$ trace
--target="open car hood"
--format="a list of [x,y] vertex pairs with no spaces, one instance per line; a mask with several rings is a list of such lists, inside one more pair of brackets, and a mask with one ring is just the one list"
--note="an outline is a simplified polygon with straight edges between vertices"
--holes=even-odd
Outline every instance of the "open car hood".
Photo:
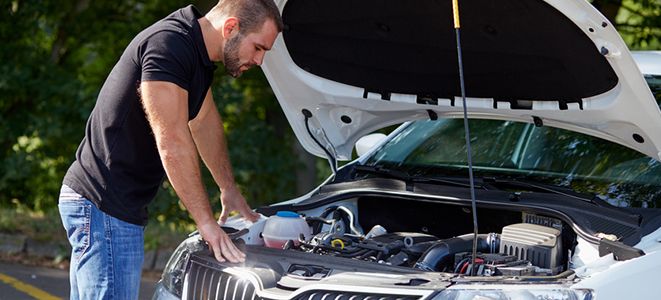
[[[380,128],[416,119],[463,117],[458,70],[455,33],[453,26],[451,1],[339,0],[275,0],[282,12],[285,28],[265,58],[263,70],[300,143],[311,153],[325,158],[326,151],[337,159],[350,159],[353,146],[357,139]],[[659,160],[661,148],[661,112],[624,42],[609,21],[586,1],[549,0],[475,0],[460,2],[461,33],[468,113],[470,117],[521,121],[573,130],[622,144]],[[308,132],[304,111],[309,111],[308,127],[319,143]]]

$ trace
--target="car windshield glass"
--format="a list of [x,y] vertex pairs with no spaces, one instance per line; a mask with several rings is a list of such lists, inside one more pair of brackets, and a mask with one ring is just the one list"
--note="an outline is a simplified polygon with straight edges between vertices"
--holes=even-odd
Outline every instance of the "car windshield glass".
[[660,107],[661,109],[661,75],[646,75],[645,78],[652,92],[655,96],[656,100]]
[[[661,207],[661,163],[625,146],[580,133],[546,126],[537,127],[533,124],[509,121],[470,119],[472,157],[476,176],[503,177],[513,178],[569,188],[579,193],[594,194],[613,205],[625,207]],[[442,119],[435,121],[416,121],[405,126],[399,133],[373,153],[364,164],[399,170],[408,174],[431,177],[468,176],[463,119]],[[661,77],[647,77],[658,102],[661,88]]]

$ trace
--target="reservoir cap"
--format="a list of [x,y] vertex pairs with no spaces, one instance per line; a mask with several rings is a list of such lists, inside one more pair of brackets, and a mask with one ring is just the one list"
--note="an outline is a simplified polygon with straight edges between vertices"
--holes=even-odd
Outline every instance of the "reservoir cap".
[[280,217],[289,218],[298,218],[300,217],[299,214],[296,213],[291,211],[278,211],[276,214],[276,216]]

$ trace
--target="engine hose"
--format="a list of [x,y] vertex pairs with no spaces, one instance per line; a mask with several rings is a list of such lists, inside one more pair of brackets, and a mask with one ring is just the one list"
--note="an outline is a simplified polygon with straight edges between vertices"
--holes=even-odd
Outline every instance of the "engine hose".
[[344,225],[348,225],[351,232],[353,234],[357,235],[361,235],[361,232],[354,226],[355,218],[353,214],[350,210],[343,206],[340,206],[336,209],[339,211],[343,211],[348,217],[348,224]]
[[[473,242],[473,234],[468,234],[460,236],[446,239],[437,242],[423,253],[414,266],[415,268],[427,271],[436,271],[438,272],[451,271],[453,266],[454,256],[456,253],[463,252],[467,252],[472,250]],[[479,234],[477,238],[477,252],[489,253],[493,246],[493,242],[494,236],[487,234]]]
[[365,259],[371,256],[372,256],[376,255],[378,251],[374,250],[368,250],[368,252],[363,254],[357,258],[361,259]]
[[358,257],[369,252],[370,251],[372,251],[368,249],[358,249],[360,250],[349,252],[341,252],[337,254],[337,256],[342,257],[350,257],[348,258]]
[[461,260],[456,264],[455,270],[454,268],[454,273],[460,273],[460,271],[463,265],[471,260],[470,258],[465,258]]
[[[348,226],[349,233],[358,236],[362,236],[361,231],[356,228],[354,224],[355,220],[355,216],[353,214],[350,210],[343,206],[329,206],[321,213],[319,218],[324,219],[328,217],[332,212],[338,212],[344,213],[340,217],[343,222]],[[320,233],[322,228],[324,224],[323,222],[317,222],[312,226],[313,230],[313,234],[317,234]]]

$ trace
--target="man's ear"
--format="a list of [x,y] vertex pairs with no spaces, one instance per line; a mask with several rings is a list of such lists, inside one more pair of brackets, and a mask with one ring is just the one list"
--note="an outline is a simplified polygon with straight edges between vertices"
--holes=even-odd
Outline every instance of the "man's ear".
[[238,34],[239,30],[239,22],[237,18],[235,17],[228,17],[223,24],[223,36],[227,39],[231,38],[234,34]]

